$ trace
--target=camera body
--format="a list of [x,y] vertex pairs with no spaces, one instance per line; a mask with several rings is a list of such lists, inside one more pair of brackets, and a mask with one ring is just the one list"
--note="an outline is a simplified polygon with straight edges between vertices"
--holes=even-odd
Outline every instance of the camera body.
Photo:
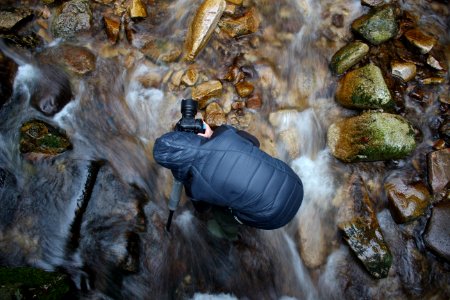
[[197,101],[190,99],[183,99],[181,102],[181,110],[182,118],[176,123],[175,130],[178,131],[198,133],[204,133],[205,130],[202,119],[195,119],[195,115],[197,114],[197,105],[198,107]]

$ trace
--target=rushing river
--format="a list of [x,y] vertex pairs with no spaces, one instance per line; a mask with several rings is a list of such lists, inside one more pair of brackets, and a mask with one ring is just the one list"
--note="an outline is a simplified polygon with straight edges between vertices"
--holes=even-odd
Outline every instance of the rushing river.
[[[346,164],[331,156],[326,143],[327,129],[333,122],[356,113],[341,107],[333,99],[338,78],[329,71],[329,58],[352,38],[350,23],[368,10],[358,0],[324,1],[302,0],[270,1],[266,0],[244,1],[244,5],[256,7],[262,21],[256,39],[252,36],[228,40],[217,32],[192,65],[180,60],[168,63],[152,62],[138,50],[149,35],[182,46],[199,1],[177,0],[173,1],[147,1],[150,16],[134,24],[132,42],[127,42],[123,32],[117,45],[110,45],[103,32],[101,14],[111,13],[115,6],[99,4],[121,1],[97,1],[94,6],[104,9],[93,12],[94,24],[89,34],[81,35],[73,44],[87,48],[96,55],[95,69],[87,75],[70,77],[72,100],[53,116],[46,116],[32,106],[33,97],[38,91],[44,98],[64,84],[48,74],[42,65],[45,56],[19,51],[11,54],[18,65],[11,98],[0,111],[0,264],[6,266],[32,266],[51,271],[59,270],[70,274],[83,299],[400,299],[421,298],[444,299],[450,295],[449,265],[428,254],[419,236],[427,220],[420,220],[414,225],[401,227],[393,221],[381,192],[381,187],[386,177],[409,172],[417,154],[401,161]],[[193,65],[205,81],[218,78],[232,65],[237,65],[252,82],[262,101],[261,108],[243,110],[227,121],[258,136],[263,150],[289,163],[304,182],[305,197],[296,218],[284,228],[272,231],[241,227],[237,243],[221,240],[210,235],[206,227],[206,217],[195,211],[186,198],[175,213],[170,234],[164,228],[168,213],[166,203],[172,184],[171,173],[153,162],[152,145],[156,138],[170,130],[180,117],[180,99],[191,97],[191,88],[176,82],[175,75]],[[394,261],[387,279],[374,279],[368,274],[344,241],[338,228],[350,181],[355,176],[362,179],[375,203],[378,220],[393,253]],[[20,127],[30,119],[39,119],[65,131],[73,146],[71,150],[49,157],[21,154],[19,150]],[[420,15],[420,24],[440,37],[440,44],[449,46],[448,2],[399,1],[400,7]],[[424,135],[418,150],[428,146],[432,135],[427,125],[434,112],[433,108],[423,111],[418,103],[407,99],[405,104],[407,113]],[[225,86],[219,101],[225,110],[238,98],[231,86]],[[43,53],[63,43],[60,39],[51,39],[36,52]],[[23,1],[25,6],[43,10],[43,1]],[[343,17],[338,27],[332,24],[336,14]],[[46,10],[54,14],[56,4]],[[9,5],[20,6],[14,1],[7,1]]]

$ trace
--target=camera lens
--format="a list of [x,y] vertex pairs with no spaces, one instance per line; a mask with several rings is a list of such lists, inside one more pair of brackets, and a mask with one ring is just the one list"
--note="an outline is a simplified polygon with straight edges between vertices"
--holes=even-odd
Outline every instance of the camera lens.
[[191,99],[183,99],[181,103],[181,111],[183,118],[187,118],[190,119],[194,118],[197,113],[197,101],[195,101]]

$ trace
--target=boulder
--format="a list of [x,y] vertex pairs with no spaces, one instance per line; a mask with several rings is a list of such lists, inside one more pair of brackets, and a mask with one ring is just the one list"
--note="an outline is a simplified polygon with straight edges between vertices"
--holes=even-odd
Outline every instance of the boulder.
[[345,73],[349,69],[356,64],[368,53],[369,49],[368,45],[359,41],[355,41],[345,46],[336,52],[333,56],[331,60],[330,67],[332,71],[339,75]]
[[365,66],[347,73],[339,80],[336,92],[336,101],[345,107],[353,109],[382,109],[389,110],[393,108],[394,104],[391,94],[385,82],[380,68],[373,64],[369,64]]
[[226,5],[225,0],[205,0],[199,7],[192,21],[185,42],[185,60],[189,61],[193,61],[202,49],[204,48],[211,37],[225,9]]
[[442,202],[436,205],[432,210],[432,215],[428,222],[426,230],[424,235],[424,239],[425,243],[428,248],[439,256],[445,259],[450,263],[450,236],[449,232],[450,224],[450,202]]
[[53,156],[64,152],[72,148],[72,146],[68,138],[65,133],[48,124],[43,121],[37,120],[32,120],[23,124],[20,130],[20,153],[36,153]]
[[445,149],[431,152],[427,155],[428,169],[428,178],[433,194],[436,196],[442,192],[443,192],[449,187],[450,177],[450,147]]
[[409,184],[400,179],[396,179],[385,183],[384,187],[389,201],[391,214],[397,223],[406,223],[414,220],[425,214],[430,204],[430,194],[424,183],[420,182]]
[[72,1],[65,2],[62,6],[60,14],[55,17],[52,26],[52,34],[57,38],[70,39],[75,37],[78,33],[90,30],[93,17],[92,14],[89,2],[85,0],[70,0]]
[[353,30],[359,34],[368,41],[374,45],[378,45],[396,36],[398,31],[398,27],[393,6],[382,6],[382,7],[373,9],[372,11],[367,14],[362,16],[355,20],[353,22],[351,26]]
[[416,147],[414,130],[412,126],[407,120],[400,116],[388,113],[374,112],[366,112],[358,116],[347,118],[332,124],[328,129],[327,142],[333,156],[345,162],[369,161],[373,161],[395,159],[401,159],[409,155]]

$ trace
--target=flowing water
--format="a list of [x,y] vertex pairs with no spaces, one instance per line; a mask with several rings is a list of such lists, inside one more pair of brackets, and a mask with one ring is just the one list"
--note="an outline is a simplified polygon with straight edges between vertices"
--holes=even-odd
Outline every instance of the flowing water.
[[[395,273],[408,272],[408,264],[395,263],[389,278],[377,280],[370,277],[352,254],[338,233],[339,209],[346,194],[346,183],[351,174],[358,174],[368,181],[372,196],[380,198],[379,187],[386,176],[403,171],[401,164],[392,166],[379,163],[346,165],[332,157],[326,146],[326,130],[332,122],[357,113],[339,107],[334,100],[336,79],[328,69],[329,58],[351,39],[350,23],[367,10],[356,0],[327,1],[297,0],[275,1],[251,1],[262,16],[260,45],[255,48],[244,48],[240,42],[226,42],[215,36],[195,62],[206,76],[230,66],[235,60],[244,67],[262,95],[263,108],[246,112],[252,119],[247,129],[261,140],[264,149],[289,163],[302,179],[305,190],[304,201],[296,218],[286,228],[270,231],[242,228],[239,242],[233,243],[216,239],[207,233],[205,217],[197,213],[186,199],[175,213],[171,233],[163,231],[168,212],[165,202],[171,187],[171,174],[155,164],[152,157],[152,145],[155,139],[169,130],[180,117],[178,100],[190,97],[190,89],[173,86],[168,76],[188,67],[186,63],[156,64],[147,60],[123,40],[116,48],[105,45],[104,38],[81,37],[76,44],[88,47],[97,57],[95,70],[88,76],[71,78],[73,100],[53,117],[46,117],[29,105],[34,90],[54,87],[59,83],[35,84],[45,79],[37,57],[22,58],[14,83],[14,92],[9,103],[0,112],[0,164],[6,179],[0,181],[1,216],[0,231],[0,264],[9,266],[30,265],[50,270],[61,269],[69,273],[85,299],[121,298],[126,299],[299,299],[388,298],[403,299],[422,296],[441,298],[447,292],[437,292],[442,283],[430,283],[436,279],[436,263],[422,260],[427,266],[422,274],[411,274],[409,282]],[[25,122],[36,117],[67,131],[74,148],[53,158],[24,159],[19,152],[19,128]],[[164,13],[137,23],[133,46],[139,47],[150,27],[152,34],[177,43],[182,43],[198,2],[193,0],[161,1]],[[440,37],[442,45],[449,42],[447,18],[434,12],[428,1],[400,1],[401,7],[421,14],[421,22]],[[378,218],[387,240],[393,245],[395,256],[413,260],[422,254],[410,254],[417,250],[409,241],[404,251],[400,237],[407,234],[392,221],[384,204],[379,203]],[[281,136],[287,131],[294,136],[299,148],[291,153]],[[429,118],[413,102],[406,102],[410,110],[423,120]],[[342,27],[331,26],[332,14],[344,15]],[[431,135],[418,119],[426,143]],[[416,294],[404,292],[412,287],[417,289]],[[57,46],[61,41],[55,41],[46,48]]]

